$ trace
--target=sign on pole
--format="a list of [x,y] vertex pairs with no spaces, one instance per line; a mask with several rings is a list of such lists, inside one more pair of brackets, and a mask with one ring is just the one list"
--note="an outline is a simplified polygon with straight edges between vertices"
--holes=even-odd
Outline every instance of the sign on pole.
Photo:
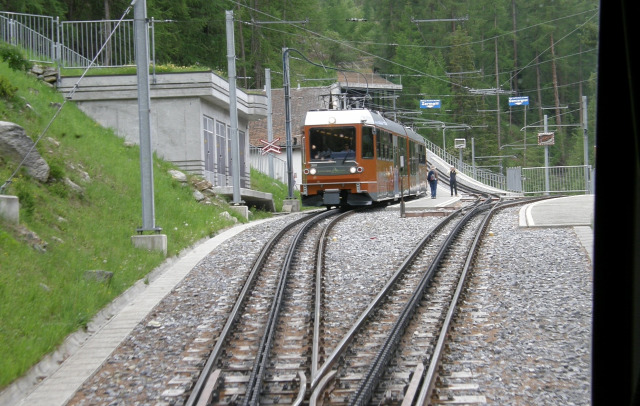
[[545,145],[554,145],[554,133],[552,132],[549,132],[545,133],[538,133],[538,145],[544,146]]
[[276,138],[272,141],[268,141],[261,139],[259,141],[266,145],[262,148],[262,155],[264,155],[270,152],[279,153],[281,152],[281,147],[275,144],[280,140],[280,138]]
[[528,96],[525,96],[521,97],[509,97],[509,106],[529,105],[529,98]]
[[441,101],[439,100],[420,100],[420,108],[426,109],[437,108],[441,108]]
[[466,139],[462,138],[457,138],[455,139],[454,140],[454,148],[458,149],[462,148],[462,149],[466,148]]

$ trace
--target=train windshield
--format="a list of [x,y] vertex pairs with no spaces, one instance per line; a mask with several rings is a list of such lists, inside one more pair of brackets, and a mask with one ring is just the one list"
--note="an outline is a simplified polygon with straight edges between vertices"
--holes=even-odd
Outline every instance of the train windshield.
[[331,127],[329,128],[311,128],[309,131],[309,144],[311,161],[354,161],[356,157],[355,153],[356,137],[356,131],[355,127]]

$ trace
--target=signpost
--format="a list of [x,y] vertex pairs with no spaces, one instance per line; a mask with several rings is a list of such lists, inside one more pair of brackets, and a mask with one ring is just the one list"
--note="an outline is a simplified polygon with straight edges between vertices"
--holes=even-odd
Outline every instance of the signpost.
[[543,133],[538,133],[538,145],[542,146],[555,145],[554,134],[553,132],[541,132]]
[[509,106],[518,106],[522,105],[526,106],[529,105],[529,100],[528,96],[524,96],[522,97],[509,97]]
[[420,100],[420,108],[424,109],[441,108],[441,100]]

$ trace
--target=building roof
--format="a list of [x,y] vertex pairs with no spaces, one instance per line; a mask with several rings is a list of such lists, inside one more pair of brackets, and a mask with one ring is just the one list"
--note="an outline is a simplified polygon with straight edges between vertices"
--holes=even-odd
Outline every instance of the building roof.
[[398,85],[391,82],[379,75],[372,72],[370,73],[348,72],[339,72],[338,77],[339,85],[344,89],[367,89],[372,92],[380,90],[402,90],[402,85]]

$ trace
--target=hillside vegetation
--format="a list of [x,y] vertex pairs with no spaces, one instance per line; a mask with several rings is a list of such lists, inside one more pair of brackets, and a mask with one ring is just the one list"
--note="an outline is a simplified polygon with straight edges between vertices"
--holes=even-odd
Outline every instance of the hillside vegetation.
[[[98,311],[165,260],[163,254],[134,248],[130,238],[142,224],[140,181],[139,150],[138,146],[125,146],[123,139],[92,121],[72,103],[66,103],[49,129],[44,130],[64,99],[61,95],[32,76],[10,69],[6,63],[0,63],[0,120],[18,123],[34,141],[43,134],[36,148],[51,167],[49,181],[41,183],[31,178],[21,169],[3,194],[19,196],[20,205],[20,225],[16,227],[0,221],[0,373],[0,388],[5,387],[60,344],[68,334],[84,327]],[[208,205],[196,202],[192,195],[194,188],[176,181],[167,172],[175,167],[157,158],[154,162],[155,212],[156,224],[168,238],[168,256],[172,256],[234,224],[235,220],[220,214],[227,212],[238,221],[245,221],[231,210],[224,199],[215,199]],[[276,207],[281,207],[287,187],[253,172],[253,186],[274,193]],[[5,183],[17,168],[18,162],[0,159],[0,185]],[[102,270],[112,272],[113,276],[108,283],[87,279],[85,271]],[[252,218],[271,215],[252,210]],[[81,190],[71,188],[65,178],[80,186]]]

